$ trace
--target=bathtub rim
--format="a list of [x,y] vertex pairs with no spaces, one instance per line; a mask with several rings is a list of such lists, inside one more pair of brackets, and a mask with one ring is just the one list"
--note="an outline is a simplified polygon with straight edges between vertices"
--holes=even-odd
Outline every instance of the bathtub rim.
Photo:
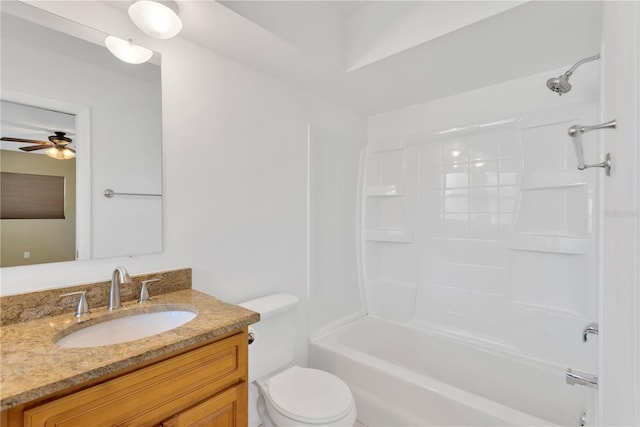
[[[310,355],[316,351],[337,354],[352,363],[360,364],[366,369],[372,369],[381,373],[399,380],[408,382],[413,386],[447,399],[496,419],[504,420],[506,425],[511,422],[520,427],[540,426],[553,427],[562,425],[549,420],[544,419],[474,393],[421,373],[350,347],[334,339],[327,340],[326,334],[323,340],[319,338],[314,340],[310,349]],[[343,378],[349,385],[355,397],[363,398],[361,391],[365,391],[358,385],[351,384]],[[356,326],[369,316],[352,323],[348,326]],[[318,357],[328,362],[329,358],[325,355],[320,353]],[[387,321],[386,319],[373,318],[377,320]],[[321,366],[319,368],[332,371]],[[416,375],[419,381],[415,381]],[[312,349],[317,346],[317,350]]]

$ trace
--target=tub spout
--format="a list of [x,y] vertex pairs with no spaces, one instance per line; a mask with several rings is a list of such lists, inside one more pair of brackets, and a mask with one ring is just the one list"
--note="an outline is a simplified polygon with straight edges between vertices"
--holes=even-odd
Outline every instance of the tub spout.
[[569,368],[565,373],[566,379],[566,383],[572,385],[577,385],[575,384],[597,388],[598,386],[598,378],[597,376],[577,371],[573,371]]

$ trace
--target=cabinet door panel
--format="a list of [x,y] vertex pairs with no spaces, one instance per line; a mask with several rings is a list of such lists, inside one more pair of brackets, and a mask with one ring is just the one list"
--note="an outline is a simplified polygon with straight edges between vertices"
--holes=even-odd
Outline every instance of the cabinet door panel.
[[24,416],[25,426],[54,426],[58,427],[81,426],[152,426],[224,389],[236,384],[246,376],[246,334],[239,334],[149,366],[98,385],[25,411]]
[[241,427],[246,425],[246,409],[242,402],[246,401],[245,396],[247,391],[246,384],[243,383],[206,400],[178,414],[162,423],[162,427]]

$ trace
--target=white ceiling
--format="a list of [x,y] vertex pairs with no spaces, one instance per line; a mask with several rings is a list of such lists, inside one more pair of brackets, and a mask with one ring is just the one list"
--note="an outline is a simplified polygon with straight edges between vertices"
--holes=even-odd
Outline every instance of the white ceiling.
[[356,10],[361,8],[372,2],[369,0],[354,1],[350,0],[335,0],[333,1],[326,1],[330,6],[336,9],[339,14],[344,17],[349,15]]
[[[502,82],[570,65],[582,58],[596,54],[600,50],[601,1],[489,1],[479,0],[468,2],[436,1],[273,1],[269,0],[249,1],[177,0],[184,26],[179,36],[209,49],[365,114],[373,114]],[[131,1],[105,1],[124,14]],[[540,90],[546,90],[542,81]]]
[[[375,7],[398,8],[407,7],[407,3],[427,4],[435,14],[447,2],[364,2],[360,4],[345,1],[347,7],[330,2],[284,2],[264,0],[247,2],[235,2],[234,10],[229,9],[230,2],[179,1],[184,28],[180,36],[231,58],[319,94],[362,113],[371,114],[454,94],[572,64],[581,58],[594,55],[600,48],[601,3],[592,1],[542,1],[516,2],[514,7],[472,23],[462,15],[458,26],[451,22],[447,30],[422,43],[418,43],[360,67],[347,72],[344,61],[341,65],[329,54],[340,49],[336,42],[344,33],[337,36],[326,31],[327,27],[338,30],[340,23],[331,23],[331,12],[320,7],[324,4],[336,10],[337,20],[352,19]],[[337,39],[324,46],[309,38],[309,28],[318,29],[321,21],[327,37]],[[269,6],[281,14],[275,14],[262,26],[255,22],[268,15]],[[393,28],[392,18],[401,18],[387,11],[386,29]],[[474,2],[496,11],[496,2]],[[288,4],[291,8],[291,16],[282,8]],[[312,12],[305,14],[302,5]],[[540,90],[546,90],[542,81]]]

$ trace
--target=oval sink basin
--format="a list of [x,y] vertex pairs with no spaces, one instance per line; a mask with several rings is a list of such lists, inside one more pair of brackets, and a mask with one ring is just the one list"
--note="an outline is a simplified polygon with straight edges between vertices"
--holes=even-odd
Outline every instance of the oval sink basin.
[[114,319],[92,325],[65,336],[58,340],[56,344],[63,347],[82,348],[117,344],[148,337],[173,329],[186,323],[195,318],[196,313],[182,310],[172,310],[138,314]]

